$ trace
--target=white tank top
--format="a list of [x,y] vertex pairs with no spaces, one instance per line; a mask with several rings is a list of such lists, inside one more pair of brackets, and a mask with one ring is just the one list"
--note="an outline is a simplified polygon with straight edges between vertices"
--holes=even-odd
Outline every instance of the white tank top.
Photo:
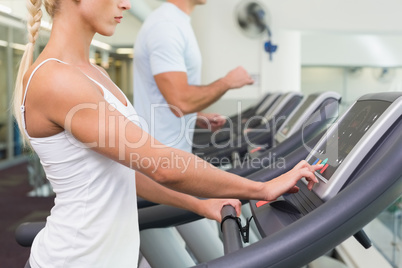
[[[50,182],[56,195],[55,202],[45,226],[36,237],[31,248],[30,263],[31,267],[81,267],[85,268],[96,267],[136,267],[138,262],[139,244],[139,235],[135,175],[134,171],[93,151],[77,140],[67,130],[52,136],[43,138],[32,138],[26,133],[32,146],[39,157],[46,173],[47,178]],[[116,107],[118,111],[137,124],[138,119],[134,108],[126,98],[127,106],[123,105],[115,96],[99,83],[89,78],[102,88],[105,100]],[[37,69],[50,60],[55,60],[61,63],[68,64],[56,59],[47,59],[35,68],[28,81],[21,109],[24,128],[25,130],[25,100],[29,84]]]

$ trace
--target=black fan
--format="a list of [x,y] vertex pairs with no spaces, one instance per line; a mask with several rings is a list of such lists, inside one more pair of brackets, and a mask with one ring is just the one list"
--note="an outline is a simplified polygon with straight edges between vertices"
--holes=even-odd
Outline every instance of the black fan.
[[236,7],[236,16],[238,24],[243,33],[247,36],[251,38],[257,38],[261,36],[266,32],[268,36],[268,41],[264,43],[264,49],[269,55],[272,61],[272,54],[277,50],[277,45],[273,45],[271,42],[271,38],[272,34],[269,24],[270,24],[269,20],[270,16],[267,13],[267,9],[265,8],[259,3],[255,1],[243,1]]

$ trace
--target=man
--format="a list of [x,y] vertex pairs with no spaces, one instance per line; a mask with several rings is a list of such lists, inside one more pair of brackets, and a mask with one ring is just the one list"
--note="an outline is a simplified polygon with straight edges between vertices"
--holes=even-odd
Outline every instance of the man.
[[216,130],[224,124],[225,120],[217,114],[204,114],[200,112],[216,101],[230,89],[238,88],[254,83],[248,74],[242,67],[238,67],[231,71],[224,77],[208,85],[201,86],[201,54],[190,21],[190,15],[196,5],[205,4],[206,0],[169,0],[158,8],[147,18],[138,35],[135,45],[134,70],[134,106],[139,115],[144,118],[149,131],[156,139],[167,145],[191,152],[193,131],[195,123],[200,127],[211,127],[211,130]]
[[[198,127],[208,128],[213,131],[218,129],[225,123],[225,119],[217,114],[206,114],[200,112],[216,101],[229,90],[254,83],[249,75],[242,67],[238,67],[229,72],[226,76],[208,85],[201,85],[201,73],[202,63],[201,54],[190,21],[190,15],[197,5],[205,4],[206,0],[168,0],[147,17],[137,37],[135,44],[134,69],[134,106],[138,114],[143,120],[140,125],[163,144],[183,150],[191,152],[194,127],[197,122]],[[204,220],[177,228],[199,261],[205,261],[218,257],[223,254],[221,242],[211,228],[210,223]],[[182,257],[173,257],[176,251],[171,247],[160,248],[160,244],[156,245],[147,243],[163,235],[165,240],[174,240],[174,228],[164,231],[141,233],[141,250],[146,258],[156,266],[166,267],[176,265],[173,261]],[[159,263],[148,255],[146,251],[151,252],[159,251],[159,255],[164,255],[163,262]],[[182,266],[192,266],[184,260]],[[200,248],[194,248],[194,244],[200,245]],[[168,263],[167,258],[171,258],[172,262]],[[185,248],[181,254],[185,254]]]

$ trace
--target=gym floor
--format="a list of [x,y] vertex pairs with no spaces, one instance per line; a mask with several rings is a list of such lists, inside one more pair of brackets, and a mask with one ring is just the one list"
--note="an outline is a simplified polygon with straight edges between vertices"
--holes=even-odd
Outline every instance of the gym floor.
[[22,247],[15,242],[14,232],[17,226],[23,222],[32,221],[44,221],[49,214],[50,209],[53,205],[53,201],[54,197],[28,197],[27,195],[32,189],[28,182],[28,174],[27,163],[5,169],[0,171],[0,258],[0,267],[15,268],[24,267],[29,255],[30,249]]

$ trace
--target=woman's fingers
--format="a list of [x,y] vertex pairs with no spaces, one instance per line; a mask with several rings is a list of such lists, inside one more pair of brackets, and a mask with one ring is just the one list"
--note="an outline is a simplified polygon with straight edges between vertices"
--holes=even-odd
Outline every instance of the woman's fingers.
[[[311,166],[307,161],[303,160],[298,165],[297,164],[295,168],[298,168],[301,172],[302,176],[306,178],[309,182],[309,186],[311,186],[311,189],[314,184],[315,183],[319,183],[319,181],[315,175],[314,176],[315,171],[319,170],[324,166],[321,164],[319,164]],[[307,173],[305,172],[308,171]]]
[[307,168],[312,172],[313,172],[322,168],[323,166],[322,164],[310,165],[307,161],[303,160],[299,162],[295,167],[295,169],[298,169]]
[[227,200],[223,203],[222,208],[226,205],[230,205],[234,207],[238,217],[241,215],[241,202],[237,199],[230,199],[228,200]]
[[312,167],[314,171],[322,169],[324,166],[325,165],[319,164],[317,165],[310,166]]
[[315,183],[319,183],[319,181],[315,175],[315,171],[321,169],[324,165],[317,165],[311,166],[306,160],[302,160],[290,171],[267,183],[270,184],[270,193],[266,200],[273,200],[284,193],[295,193],[299,191],[299,187],[295,185],[300,179],[304,177],[308,182],[307,186],[310,191]]
[[300,179],[304,177],[308,182],[308,189],[311,190],[315,183],[319,183],[318,179],[317,178],[314,173],[315,169],[307,167],[305,167],[303,168],[298,170],[299,174],[298,179]]

